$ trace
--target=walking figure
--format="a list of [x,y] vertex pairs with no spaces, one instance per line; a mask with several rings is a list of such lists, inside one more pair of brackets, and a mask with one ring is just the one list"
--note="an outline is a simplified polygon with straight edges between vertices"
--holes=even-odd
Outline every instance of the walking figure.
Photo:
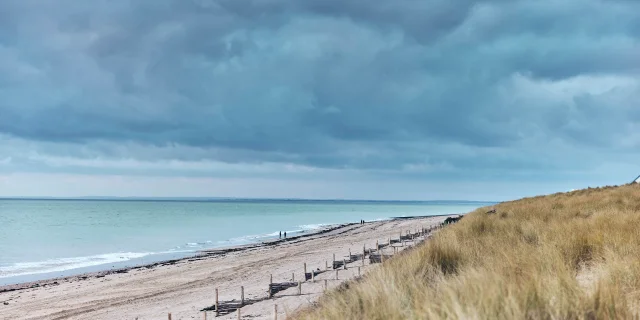
[[280,231],[279,234],[279,238],[282,238],[282,231]]
[[284,233],[284,237],[286,240],[287,235],[286,230]]

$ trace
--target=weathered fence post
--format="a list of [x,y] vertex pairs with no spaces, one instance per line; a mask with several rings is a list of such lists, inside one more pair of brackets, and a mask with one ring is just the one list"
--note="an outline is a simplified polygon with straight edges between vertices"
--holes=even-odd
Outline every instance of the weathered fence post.
[[241,313],[240,309],[237,309],[237,320],[240,320],[241,318]]
[[216,288],[215,291],[215,315],[216,317],[219,316],[219,295],[218,288]]
[[277,308],[277,304],[274,304],[274,320],[277,320],[277,314],[278,316]]
[[244,288],[245,287],[241,286],[241,306],[244,306]]
[[273,279],[272,274],[270,274],[269,287],[268,285],[269,290],[268,288],[268,294],[269,298],[272,298],[273,297],[273,293],[272,289]]
[[298,291],[298,295],[301,295],[301,286],[302,282],[300,281],[298,281],[298,286],[297,284]]
[[328,282],[325,278],[324,283],[324,289],[327,290],[328,288]]
[[292,282],[295,282],[295,274],[296,273],[292,272]]
[[361,275],[361,269],[362,268],[358,267],[358,277],[362,276]]
[[343,266],[344,270],[347,270],[347,266],[346,259],[343,259]]
[[[207,320],[207,312],[205,311],[201,312],[203,313],[203,320]],[[136,320],[138,320],[137,317]]]
[[305,277],[304,278],[306,282],[306,280],[307,266],[306,261],[304,264],[304,273]]
[[310,270],[313,272],[311,272],[312,276],[311,274],[312,282],[315,283],[315,274],[314,270]]
[[338,269],[336,269],[335,272],[335,280],[338,280]]
[[168,320],[172,320],[172,316],[171,313],[168,313]]
[[325,260],[325,270],[328,270],[329,269],[328,262],[329,261]]
[[379,246],[379,242],[377,239],[376,242],[376,250],[377,252],[380,248]]

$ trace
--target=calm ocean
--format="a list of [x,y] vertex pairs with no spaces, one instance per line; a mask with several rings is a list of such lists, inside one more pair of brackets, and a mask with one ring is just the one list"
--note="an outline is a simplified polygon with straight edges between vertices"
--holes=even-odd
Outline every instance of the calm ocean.
[[355,222],[364,219],[369,221],[401,216],[430,215],[465,213],[491,203],[445,202],[370,202],[348,201],[282,201],[276,200],[188,201],[40,200],[0,200],[0,285],[127,266],[186,256],[200,249],[251,243],[277,237],[279,231],[286,231],[290,236],[313,230],[328,224]]

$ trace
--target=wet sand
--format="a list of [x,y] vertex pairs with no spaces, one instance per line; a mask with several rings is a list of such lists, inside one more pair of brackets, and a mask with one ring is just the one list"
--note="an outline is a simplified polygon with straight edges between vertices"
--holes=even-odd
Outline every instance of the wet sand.
[[[156,263],[150,265],[111,271],[100,272],[23,284],[0,287],[0,319],[167,319],[170,311],[173,319],[204,319],[201,310],[213,306],[217,287],[220,301],[240,300],[240,287],[244,286],[245,300],[255,299],[259,302],[241,308],[242,319],[273,319],[274,305],[278,306],[278,319],[283,319],[296,310],[313,304],[323,294],[325,278],[330,289],[357,276],[359,266],[363,275],[378,264],[370,265],[367,258],[364,268],[361,261],[350,263],[347,270],[338,270],[339,280],[335,280],[335,271],[325,272],[318,275],[315,283],[307,281],[302,284],[302,295],[298,295],[298,288],[294,287],[279,292],[269,300],[267,290],[271,274],[274,283],[291,282],[293,272],[296,280],[304,280],[304,263],[307,263],[307,273],[317,269],[324,270],[326,261],[331,265],[333,253],[339,261],[351,251],[354,255],[362,252],[363,245],[369,248],[374,247],[377,239],[381,244],[386,243],[388,238],[398,239],[400,232],[434,226],[445,220],[447,216],[392,219],[387,221],[331,226],[312,234],[258,244],[206,251],[195,257]],[[235,312],[216,319],[238,319]],[[214,312],[207,312],[208,319],[214,319]],[[394,249],[388,248],[385,253],[391,254]]]

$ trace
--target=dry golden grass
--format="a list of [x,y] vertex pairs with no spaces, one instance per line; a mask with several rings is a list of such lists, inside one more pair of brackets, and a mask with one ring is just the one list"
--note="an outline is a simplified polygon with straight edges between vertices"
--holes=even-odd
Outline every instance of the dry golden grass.
[[525,199],[496,205],[497,214],[486,215],[487,208],[483,208],[469,214],[457,224],[446,228],[411,252],[388,261],[384,266],[369,273],[363,281],[349,285],[349,289],[332,292],[324,296],[317,307],[294,315],[299,319],[593,319],[631,319],[640,312],[640,185],[590,189]]

